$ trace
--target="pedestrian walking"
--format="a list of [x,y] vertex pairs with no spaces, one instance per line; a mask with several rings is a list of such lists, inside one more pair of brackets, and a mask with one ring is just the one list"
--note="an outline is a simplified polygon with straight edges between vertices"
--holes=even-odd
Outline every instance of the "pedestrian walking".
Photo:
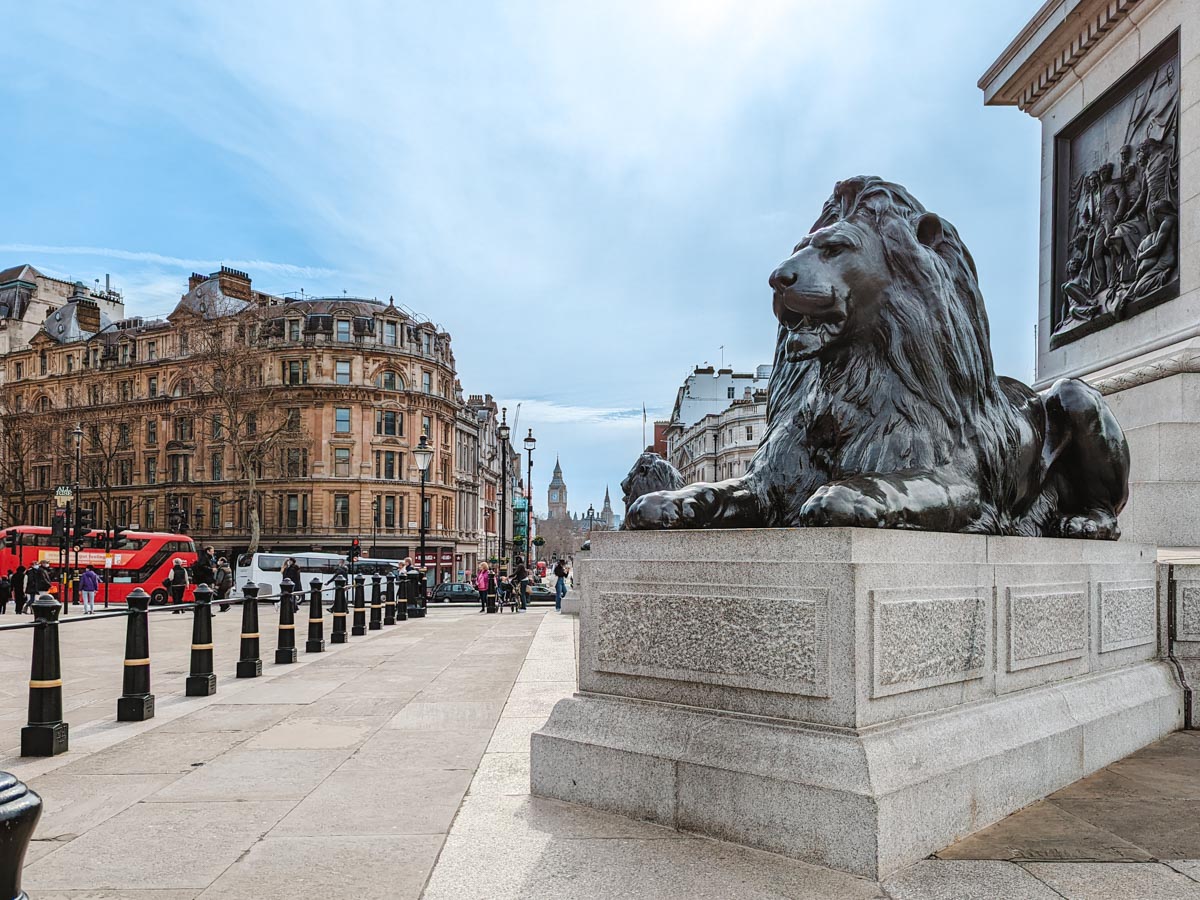
[[91,564],[80,574],[79,585],[83,603],[83,611],[85,615],[93,614],[96,595],[100,584],[100,577]]
[[561,603],[563,598],[567,592],[566,580],[570,572],[563,559],[558,559],[554,568],[553,573],[556,577],[556,586],[555,590],[556,604],[556,610],[561,611]]
[[48,591],[51,585],[48,562],[43,560],[39,565],[31,568],[26,572],[24,581],[25,599],[22,612],[31,612],[33,603],[41,593]]
[[528,594],[531,576],[522,558],[517,557],[512,580],[518,592],[518,599],[515,607],[515,611],[524,611],[528,604]]
[[[222,557],[218,560],[214,576],[214,587],[218,601],[223,601],[228,598],[233,586],[233,576],[227,559]],[[232,604],[226,603],[219,603],[220,612],[228,611]]]
[[294,605],[294,612],[298,612],[300,605],[300,598],[303,594],[302,573],[295,559],[290,557],[285,560],[282,570],[282,575],[281,580],[287,580],[291,581],[293,588],[292,600]]
[[487,597],[491,588],[491,575],[489,565],[486,561],[479,564],[475,580],[475,586],[479,593],[481,606],[480,613],[486,612],[487,602]]
[[[0,576],[0,614],[5,614],[7,605],[10,599],[13,599],[13,594],[11,581],[7,572],[4,576]],[[17,611],[17,604],[14,604],[14,615]]]
[[[187,571],[184,566],[184,561],[180,558],[174,558],[171,572],[165,583],[170,592],[170,602],[174,605],[181,605],[185,600],[186,591],[190,581]],[[183,609],[174,609],[172,614],[181,614]]]
[[26,570],[22,564],[18,564],[17,568],[13,572],[10,581],[12,589],[12,596],[14,603],[14,613],[19,613],[23,604],[25,595],[24,586],[25,582]]

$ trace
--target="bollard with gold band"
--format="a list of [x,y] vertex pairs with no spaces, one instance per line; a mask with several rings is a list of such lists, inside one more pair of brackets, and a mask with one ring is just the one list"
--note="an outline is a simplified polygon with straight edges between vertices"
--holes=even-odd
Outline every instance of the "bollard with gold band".
[[33,652],[29,690],[28,724],[21,731],[21,756],[54,756],[67,751],[69,726],[62,719],[62,686],[58,628],[58,618],[61,606],[49,593],[42,593],[32,604],[34,619]]
[[365,577],[359,574],[354,577],[354,609],[352,631],[352,635],[357,637],[366,635]]
[[26,852],[42,810],[42,799],[9,772],[0,772],[0,898],[7,900],[28,900],[28,895],[21,890],[21,876]]
[[381,576],[377,574],[372,576],[372,589],[368,630],[382,630],[382,620],[383,604],[381,594]]
[[275,664],[289,664],[297,661],[297,651],[295,645],[295,625],[294,621],[295,603],[293,596],[294,586],[290,579],[284,578],[281,583],[280,610],[278,629],[278,642],[275,658]]
[[325,650],[322,592],[322,584],[320,578],[313,578],[310,587],[310,598],[308,636],[305,649],[307,653],[321,652]]
[[239,659],[236,668],[236,678],[260,677],[262,673],[262,662],[260,656],[260,640],[258,610],[258,598],[259,588],[255,585],[247,584],[242,589],[243,596]]
[[346,594],[346,578],[340,574],[334,577],[334,601],[332,611],[333,620],[331,638],[331,643],[337,644],[346,643],[348,639],[346,618],[348,613]]
[[190,670],[185,682],[186,686],[185,692],[187,696],[208,696],[216,693],[216,677],[213,670],[213,647],[211,603],[213,592],[208,585],[200,584],[194,590],[194,614],[190,660]]
[[386,583],[383,596],[383,625],[388,626],[396,624],[396,613],[393,583],[393,576],[389,574],[386,578]]
[[155,698],[151,691],[150,657],[148,642],[148,616],[147,611],[151,598],[140,586],[127,595],[127,621],[123,684],[123,693],[117,703],[117,721],[142,721],[155,717]]
[[398,576],[390,574],[387,576],[388,588],[388,595],[395,597],[395,614],[398,622],[407,620],[407,606],[404,583],[407,580]]

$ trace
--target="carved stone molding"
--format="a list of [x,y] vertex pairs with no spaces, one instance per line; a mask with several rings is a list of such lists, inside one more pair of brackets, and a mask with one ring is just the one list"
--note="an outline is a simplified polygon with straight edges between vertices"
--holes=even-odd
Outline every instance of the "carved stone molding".
[[[1059,7],[1043,8],[981,78],[978,84],[985,92],[987,104],[1015,105],[1028,114],[1037,102],[1075,68],[1111,30],[1119,24],[1141,0],[1082,0],[1069,12],[1062,14]],[[1005,73],[1023,53],[1027,58],[1005,79]],[[1054,25],[1054,15],[1064,15],[1062,23]]]
[[1200,349],[1190,346],[1173,353],[1153,360],[1126,370],[1096,378],[1092,377],[1085,378],[1089,383],[1103,394],[1108,395],[1174,375],[1188,373],[1200,373]]

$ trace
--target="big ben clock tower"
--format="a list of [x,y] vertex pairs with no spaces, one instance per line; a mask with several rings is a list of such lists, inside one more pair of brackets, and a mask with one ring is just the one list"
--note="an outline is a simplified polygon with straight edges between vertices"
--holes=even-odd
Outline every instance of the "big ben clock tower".
[[547,508],[549,519],[564,518],[568,516],[567,499],[567,488],[563,480],[561,467],[557,458],[553,472],[553,476],[548,488]]

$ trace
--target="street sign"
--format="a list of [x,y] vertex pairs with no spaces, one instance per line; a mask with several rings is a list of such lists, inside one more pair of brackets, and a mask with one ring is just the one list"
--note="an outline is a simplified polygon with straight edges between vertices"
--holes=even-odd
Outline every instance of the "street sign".
[[66,506],[73,498],[73,490],[68,486],[61,486],[55,489],[54,498],[56,505],[61,508]]
[[104,558],[104,568],[111,569],[113,564],[113,555],[110,553],[105,553]]

